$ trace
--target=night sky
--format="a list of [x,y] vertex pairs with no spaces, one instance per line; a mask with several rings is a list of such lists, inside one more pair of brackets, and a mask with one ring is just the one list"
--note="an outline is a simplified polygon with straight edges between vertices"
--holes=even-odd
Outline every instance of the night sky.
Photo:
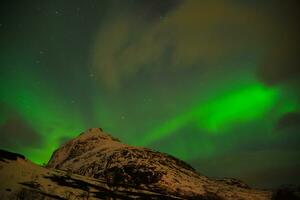
[[83,0],[79,1],[54,0],[44,1],[36,0],[24,1],[1,1],[0,10],[0,92],[0,148],[21,153],[34,162],[41,164],[47,162],[51,154],[59,145],[91,127],[102,127],[105,131],[131,145],[144,146],[173,155],[189,163],[202,174],[213,177],[234,177],[243,180],[252,186],[264,188],[276,187],[283,184],[300,184],[300,120],[299,19],[299,6],[297,1],[284,1],[188,0],[184,1],[174,0]]

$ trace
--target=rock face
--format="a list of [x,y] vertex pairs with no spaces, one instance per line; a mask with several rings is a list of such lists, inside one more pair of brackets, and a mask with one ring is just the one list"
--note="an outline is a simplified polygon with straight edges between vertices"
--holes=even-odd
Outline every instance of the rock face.
[[105,199],[184,199],[211,200],[299,200],[300,193],[300,189],[282,188],[276,191],[266,191],[252,189],[244,183],[238,180],[230,178],[215,180],[210,179],[198,173],[189,165],[169,155],[157,152],[141,147],[134,147],[123,144],[118,140],[106,134],[101,129],[95,128],[87,131],[76,138],[66,143],[53,153],[47,167],[38,166],[28,160],[20,154],[0,150],[0,199],[16,200],[20,199],[25,200],[53,200],[57,199],[61,200],[80,199],[84,200]]
[[66,143],[54,152],[46,167],[67,171],[84,176],[106,181],[109,186],[116,189],[127,190],[134,188],[138,190],[145,190],[166,195],[173,197],[185,199],[202,199],[219,200],[217,199],[232,200],[241,199],[248,200],[252,199],[259,200],[271,199],[271,192],[251,189],[245,184],[235,179],[213,180],[206,177],[200,174],[187,164],[169,155],[140,147],[133,147],[122,143],[118,140],[106,134],[99,128],[92,128],[81,134],[76,138]]
[[131,187],[127,187],[126,190],[116,190],[108,184],[105,179],[95,179],[70,173],[65,171],[53,169],[48,169],[37,165],[27,160],[22,155],[0,150],[0,199],[3,200],[85,200],[108,199],[179,199],[176,197],[172,197],[172,196],[150,191],[136,189]]

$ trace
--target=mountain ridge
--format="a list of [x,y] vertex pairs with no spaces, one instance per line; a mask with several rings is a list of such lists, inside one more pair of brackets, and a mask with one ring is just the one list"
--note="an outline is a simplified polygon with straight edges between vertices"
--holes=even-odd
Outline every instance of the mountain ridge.
[[201,174],[188,164],[170,155],[152,150],[147,148],[130,146],[122,143],[117,139],[106,133],[100,128],[91,128],[61,145],[58,149],[54,151],[48,163],[45,167],[39,166],[26,159],[23,155],[0,150],[0,176],[1,180],[0,189],[0,199],[113,199],[188,199],[211,200],[290,200],[299,199],[299,191],[289,190],[277,190],[277,191],[253,189],[241,181],[233,178],[215,179],[209,178]]

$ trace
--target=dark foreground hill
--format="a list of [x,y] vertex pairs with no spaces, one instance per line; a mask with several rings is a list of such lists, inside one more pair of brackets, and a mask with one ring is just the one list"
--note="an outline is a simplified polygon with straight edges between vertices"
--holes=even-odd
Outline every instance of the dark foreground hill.
[[214,180],[200,174],[187,164],[169,155],[140,147],[133,147],[122,143],[118,140],[106,134],[100,128],[92,128],[66,143],[54,152],[46,167],[38,166],[27,160],[22,155],[12,153],[5,151],[0,151],[0,199],[108,199],[188,199],[211,200],[268,200],[275,199],[288,200],[298,199],[297,192],[288,190],[279,190],[274,192],[249,188],[246,184],[234,179],[230,179]]

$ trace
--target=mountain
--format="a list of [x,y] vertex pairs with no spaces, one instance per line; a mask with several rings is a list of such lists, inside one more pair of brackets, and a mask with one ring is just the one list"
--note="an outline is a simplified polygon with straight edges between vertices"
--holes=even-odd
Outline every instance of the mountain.
[[53,154],[47,166],[51,168],[69,171],[73,173],[94,178],[106,179],[108,183],[114,187],[120,187],[125,188],[128,186],[135,188],[172,195],[184,198],[200,198],[206,196],[211,196],[216,199],[226,198],[233,199],[237,198],[262,200],[270,198],[270,192],[249,189],[246,185],[238,181],[219,181],[211,180],[195,171],[191,166],[169,155],[151,150],[146,148],[129,146],[110,136],[98,128],[92,128],[83,133],[78,137],[71,140],[63,145],[57,150]]
[[3,200],[73,200],[116,199],[129,199],[133,198],[142,199],[178,199],[178,198],[154,192],[132,188],[128,187],[128,190],[116,190],[112,187],[108,185],[105,179],[95,179],[79,175],[69,173],[69,171],[65,171],[53,169],[49,169],[37,165],[27,160],[22,155],[0,150],[0,199]]
[[39,166],[31,162],[22,155],[0,150],[0,199],[113,199],[188,199],[211,200],[271,200],[299,199],[298,193],[293,191],[285,190],[272,191],[253,189],[246,184],[238,180],[229,178],[218,180],[211,179],[199,173],[186,163],[172,156],[145,148],[141,147],[134,147],[122,143],[117,139],[103,132],[101,128],[92,128],[81,134],[77,137],[67,142],[54,152],[46,167]]

